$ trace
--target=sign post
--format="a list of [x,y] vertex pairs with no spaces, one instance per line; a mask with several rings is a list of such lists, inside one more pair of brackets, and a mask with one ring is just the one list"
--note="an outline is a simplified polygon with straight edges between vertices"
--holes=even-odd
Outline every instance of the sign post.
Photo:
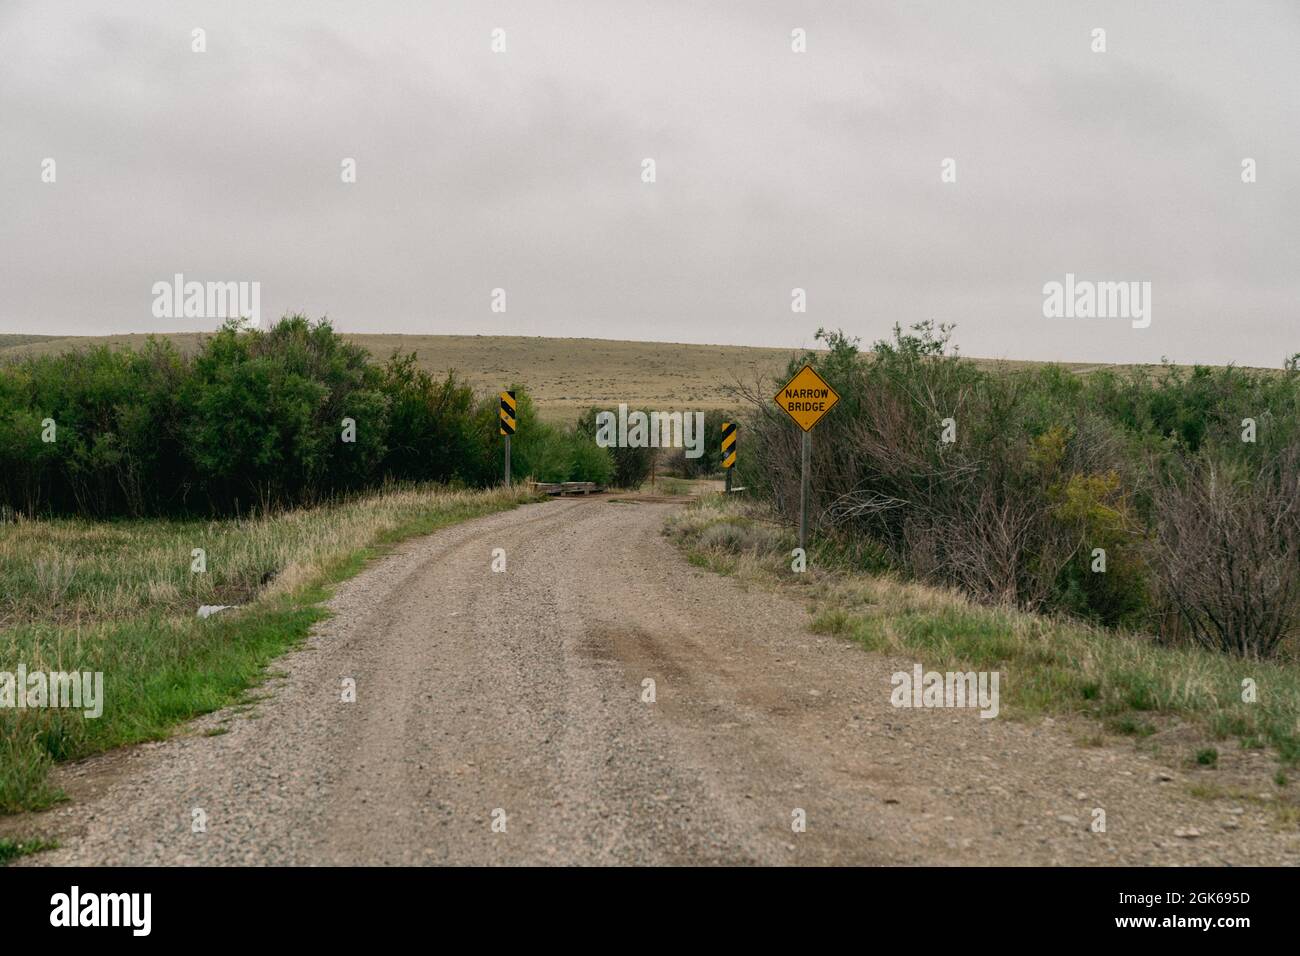
[[801,443],[800,513],[799,528],[799,548],[806,552],[808,537],[808,520],[812,442],[811,430],[839,400],[838,394],[809,365],[805,365],[774,397],[776,404],[791,417],[802,430]]
[[730,493],[732,486],[732,477],[737,455],[737,424],[733,422],[723,422],[721,429],[722,466],[725,471],[725,491]]
[[515,433],[517,425],[517,404],[515,391],[500,391],[499,427],[500,433],[504,438],[504,483],[506,487],[511,487],[511,436]]
[[812,438],[811,429],[801,433],[801,466],[800,501],[799,547],[806,552],[808,524],[808,505],[810,481]]

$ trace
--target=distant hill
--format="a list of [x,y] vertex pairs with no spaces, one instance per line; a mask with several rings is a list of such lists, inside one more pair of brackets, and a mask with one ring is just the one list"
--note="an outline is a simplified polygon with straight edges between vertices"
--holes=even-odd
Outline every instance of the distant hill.
[[[500,390],[516,382],[529,387],[545,420],[569,420],[591,406],[622,402],[652,409],[708,409],[734,407],[723,387],[737,381],[752,381],[756,372],[778,376],[795,350],[769,348],[621,341],[579,338],[371,334],[349,334],[345,337],[367,349],[376,359],[385,360],[395,352],[415,352],[420,366],[438,374],[453,369],[480,390]],[[140,348],[148,336],[139,334],[87,337],[0,336],[0,357],[60,353],[66,349],[105,344],[115,347]],[[194,352],[202,337],[200,333],[170,333],[160,336],[170,340],[183,352]]]
[[[526,385],[537,400],[543,419],[567,422],[590,406],[623,403],[653,409],[710,409],[735,407],[724,388],[738,381],[751,384],[757,372],[773,379],[783,373],[788,360],[797,350],[759,347],[515,336],[346,334],[347,338],[368,350],[376,359],[385,360],[395,352],[415,352],[420,366],[438,374],[453,368],[479,390],[499,390],[515,383]],[[33,354],[47,354],[94,345],[140,348],[148,336],[140,334],[87,337],[66,337],[0,334],[0,359]],[[194,352],[203,337],[201,333],[164,333],[182,352]],[[1078,374],[1125,366],[1064,362],[1059,364]],[[971,359],[983,366],[1023,367],[1044,364],[1037,362]]]
[[16,334],[0,333],[0,351],[16,346],[55,341],[57,337],[27,334]]

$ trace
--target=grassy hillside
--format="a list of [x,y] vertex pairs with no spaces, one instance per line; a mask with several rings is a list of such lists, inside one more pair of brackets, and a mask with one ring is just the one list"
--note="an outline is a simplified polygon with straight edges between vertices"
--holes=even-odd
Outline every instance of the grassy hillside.
[[0,333],[0,351],[16,347],[32,344],[39,345],[59,340],[55,337],[37,335]]
[[[437,375],[454,368],[477,389],[491,391],[516,383],[526,385],[537,402],[542,420],[571,422],[586,407],[626,401],[629,405],[656,408],[718,409],[731,406],[723,387],[738,380],[751,380],[756,372],[778,375],[793,351],[786,349],[540,337],[349,334],[344,337],[368,350],[377,359],[383,360],[395,352],[416,352],[419,366]],[[33,336],[10,336],[35,340],[24,344],[15,342],[3,355],[48,354],[93,344],[139,348],[147,338],[142,334],[95,337],[42,338]],[[182,352],[193,353],[201,340],[199,333],[175,333],[166,335]]]
[[[652,408],[730,409],[736,407],[724,389],[737,381],[752,382],[757,372],[774,379],[782,374],[789,357],[801,350],[739,346],[623,341],[599,339],[469,335],[345,334],[345,338],[367,349],[376,359],[385,360],[394,352],[415,352],[420,367],[437,375],[453,368],[477,390],[492,391],[515,382],[529,387],[544,421],[570,423],[585,408],[625,401],[630,405]],[[139,348],[146,338],[143,334],[85,337],[55,337],[31,335],[0,335],[0,359],[27,354],[50,354],[95,344]],[[163,336],[187,354],[197,350],[201,333],[169,333]],[[1103,369],[1122,370],[1130,366],[1062,362],[1061,366],[1079,375]],[[978,366],[1028,367],[1043,363],[972,358]]]

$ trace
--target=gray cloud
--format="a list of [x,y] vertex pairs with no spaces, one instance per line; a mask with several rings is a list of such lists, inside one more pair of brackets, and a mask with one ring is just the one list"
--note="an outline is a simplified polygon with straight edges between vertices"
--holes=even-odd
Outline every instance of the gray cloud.
[[[995,4],[514,2],[429,4],[231,3],[6,3],[0,10],[0,330],[87,333],[211,327],[213,323],[152,318],[150,285],[170,276],[261,281],[264,313],[300,308],[353,330],[559,335],[800,346],[823,324],[875,339],[896,322],[953,321],[966,354],[1088,361],[1209,361],[1275,365],[1300,346],[1298,247],[1296,13],[1287,3]],[[1042,319],[1041,286],[1065,275],[1153,282],[1153,326]],[[809,313],[789,313],[793,286],[808,289]],[[1259,183],[1240,183],[1241,157],[1259,161]],[[809,53],[790,53],[791,28],[808,29]],[[510,311],[490,313],[489,291],[506,287]],[[339,182],[341,158],[357,158],[358,183]],[[489,53],[491,28],[507,30],[508,53]],[[208,53],[190,53],[190,29],[207,29]],[[57,159],[58,184],[40,183],[40,160]],[[957,159],[958,183],[939,183],[939,162]],[[1108,53],[1089,51],[1091,28],[1107,29]],[[658,183],[640,183],[640,160],[656,158]]]

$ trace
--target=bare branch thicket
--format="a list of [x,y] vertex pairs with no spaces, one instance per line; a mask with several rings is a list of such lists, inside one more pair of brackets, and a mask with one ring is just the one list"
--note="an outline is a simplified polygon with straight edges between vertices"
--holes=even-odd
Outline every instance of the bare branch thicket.
[[1300,450],[1293,447],[1283,452],[1252,476],[1243,476],[1227,466],[1200,459],[1188,464],[1185,474],[1165,481],[1157,488],[1154,507],[1157,527],[1151,555],[1163,599],[1176,613],[1193,639],[1203,646],[1248,657],[1271,657],[1283,641],[1300,629]]
[[[1036,608],[1046,604],[1063,569],[1079,555],[1083,536],[1056,519],[1054,505],[1040,483],[1028,485],[1024,466],[1027,438],[1019,428],[1000,436],[996,422],[1016,420],[1023,389],[1014,381],[999,389],[977,389],[966,370],[946,358],[918,357],[888,372],[888,386],[867,383],[845,390],[848,408],[838,409],[819,425],[814,445],[813,524],[820,531],[868,538],[879,544],[892,561],[933,582],[961,588],[982,599]],[[759,385],[738,387],[735,393],[755,409],[746,450],[748,465],[762,470],[763,481],[778,512],[792,517],[799,502],[799,434],[772,404],[770,394]],[[1116,460],[1118,450],[1107,440],[1072,442],[1065,468],[1091,473]],[[984,427],[976,440],[941,443],[942,421],[954,418],[960,430]]]

